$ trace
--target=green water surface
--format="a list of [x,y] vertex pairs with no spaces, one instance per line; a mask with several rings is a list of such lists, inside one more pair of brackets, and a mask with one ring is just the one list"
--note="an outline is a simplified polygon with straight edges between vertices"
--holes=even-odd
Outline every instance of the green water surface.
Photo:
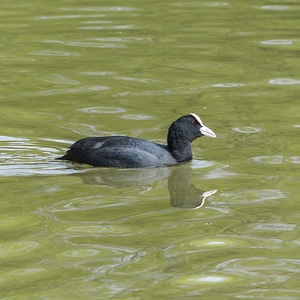
[[[1,62],[0,99],[0,185],[0,299],[296,299],[300,298],[299,180],[300,78],[299,1],[172,1],[77,1],[0,0],[0,58]],[[56,160],[74,140],[88,136],[129,135],[165,144],[168,125],[180,116],[193,112],[198,114],[207,126],[216,132],[217,139],[202,138],[193,142],[194,161],[176,167],[140,170],[116,170],[78,166]]]

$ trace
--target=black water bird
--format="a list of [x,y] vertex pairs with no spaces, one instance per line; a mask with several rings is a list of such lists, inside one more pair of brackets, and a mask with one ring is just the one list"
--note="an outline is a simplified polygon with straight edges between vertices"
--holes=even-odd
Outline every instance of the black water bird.
[[132,168],[157,167],[167,165],[174,165],[178,163],[190,161],[192,158],[191,142],[200,136],[217,137],[212,130],[205,126],[198,115],[192,113],[181,117],[171,124],[168,131],[167,145],[158,144],[147,140],[124,136],[91,137],[80,139],[71,146],[65,155],[56,159],[66,160],[97,166],[123,168]]

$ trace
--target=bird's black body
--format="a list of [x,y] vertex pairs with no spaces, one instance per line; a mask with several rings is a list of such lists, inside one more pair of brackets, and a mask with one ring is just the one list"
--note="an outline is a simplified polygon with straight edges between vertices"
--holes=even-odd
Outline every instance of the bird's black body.
[[69,160],[89,164],[95,166],[109,167],[128,168],[149,167],[154,166],[171,165],[176,163],[175,159],[169,152],[166,146],[157,144],[146,140],[123,136],[112,136],[110,137],[92,137],[84,138],[78,141],[71,146],[66,155],[60,158],[61,159]]
[[192,159],[192,155],[191,142],[195,139],[204,135],[215,137],[214,133],[202,123],[201,119],[196,114],[191,114],[180,118],[171,124],[168,134],[168,145],[163,145],[142,139],[124,136],[90,137],[81,139],[74,143],[69,149],[67,154],[57,159],[68,160],[88,164],[95,166],[125,168],[156,167],[166,165],[173,165],[182,162],[188,161]]

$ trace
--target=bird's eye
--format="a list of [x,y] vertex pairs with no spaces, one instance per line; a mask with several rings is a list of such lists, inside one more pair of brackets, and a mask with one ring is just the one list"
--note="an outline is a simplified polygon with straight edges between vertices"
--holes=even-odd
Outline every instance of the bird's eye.
[[196,124],[195,120],[193,120],[192,123],[194,126]]

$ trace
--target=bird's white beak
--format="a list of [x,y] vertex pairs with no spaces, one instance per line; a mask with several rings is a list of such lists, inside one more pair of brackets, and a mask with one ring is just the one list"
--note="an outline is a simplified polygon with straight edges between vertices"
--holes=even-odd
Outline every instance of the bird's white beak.
[[200,128],[200,132],[205,136],[209,137],[216,138],[216,134],[210,129],[204,125]]

